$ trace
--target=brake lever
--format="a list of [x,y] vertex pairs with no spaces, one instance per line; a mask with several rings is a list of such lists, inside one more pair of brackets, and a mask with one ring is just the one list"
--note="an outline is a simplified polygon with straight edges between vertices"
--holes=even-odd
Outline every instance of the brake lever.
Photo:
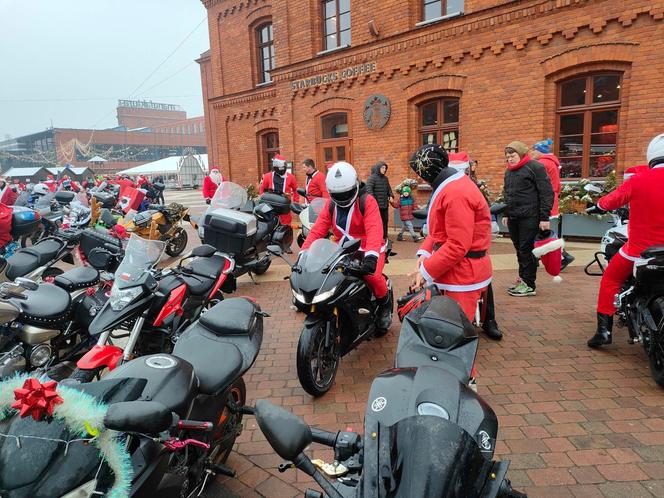
[[167,450],[173,452],[178,451],[184,448],[189,445],[196,446],[206,450],[210,449],[210,445],[201,441],[195,439],[191,439],[181,440],[174,438],[170,438],[172,439],[167,440],[162,443]]

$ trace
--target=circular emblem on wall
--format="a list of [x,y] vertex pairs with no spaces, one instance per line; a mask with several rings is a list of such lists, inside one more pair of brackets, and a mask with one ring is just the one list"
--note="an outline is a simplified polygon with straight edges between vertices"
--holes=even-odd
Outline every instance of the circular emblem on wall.
[[374,94],[367,99],[364,106],[364,119],[368,128],[374,130],[381,129],[386,125],[390,118],[391,114],[391,105],[389,100],[386,96],[379,94]]

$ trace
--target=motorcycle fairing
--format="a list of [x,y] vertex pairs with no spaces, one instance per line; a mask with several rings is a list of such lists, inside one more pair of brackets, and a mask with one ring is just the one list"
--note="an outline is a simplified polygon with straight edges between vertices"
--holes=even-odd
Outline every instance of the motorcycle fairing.
[[161,326],[164,322],[171,314],[175,314],[181,316],[184,312],[182,305],[187,292],[187,284],[182,284],[170,292],[168,300],[154,321],[153,326],[157,327]]
[[105,367],[112,371],[116,367],[123,356],[123,350],[116,346],[108,344],[102,346],[96,345],[77,361],[77,368],[88,370]]

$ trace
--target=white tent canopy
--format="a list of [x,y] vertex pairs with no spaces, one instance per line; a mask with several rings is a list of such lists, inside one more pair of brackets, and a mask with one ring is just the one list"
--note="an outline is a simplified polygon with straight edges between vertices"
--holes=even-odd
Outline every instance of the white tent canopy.
[[102,157],[98,155],[95,156],[87,161],[89,163],[101,163],[108,162],[107,160]]
[[203,179],[207,173],[208,166],[208,159],[207,154],[196,155],[174,156],[162,159],[118,172],[121,174],[126,174],[131,176],[142,175],[153,178],[157,176],[163,176],[167,186],[179,188],[186,187],[197,186],[202,184]]

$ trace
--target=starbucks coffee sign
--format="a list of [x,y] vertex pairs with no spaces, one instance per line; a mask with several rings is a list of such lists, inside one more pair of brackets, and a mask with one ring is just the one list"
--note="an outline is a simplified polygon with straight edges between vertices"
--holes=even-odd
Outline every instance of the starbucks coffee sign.
[[291,89],[294,91],[336,82],[341,81],[364,74],[374,73],[376,70],[376,62],[371,62],[327,73],[318,75],[303,79],[297,80],[291,82]]

